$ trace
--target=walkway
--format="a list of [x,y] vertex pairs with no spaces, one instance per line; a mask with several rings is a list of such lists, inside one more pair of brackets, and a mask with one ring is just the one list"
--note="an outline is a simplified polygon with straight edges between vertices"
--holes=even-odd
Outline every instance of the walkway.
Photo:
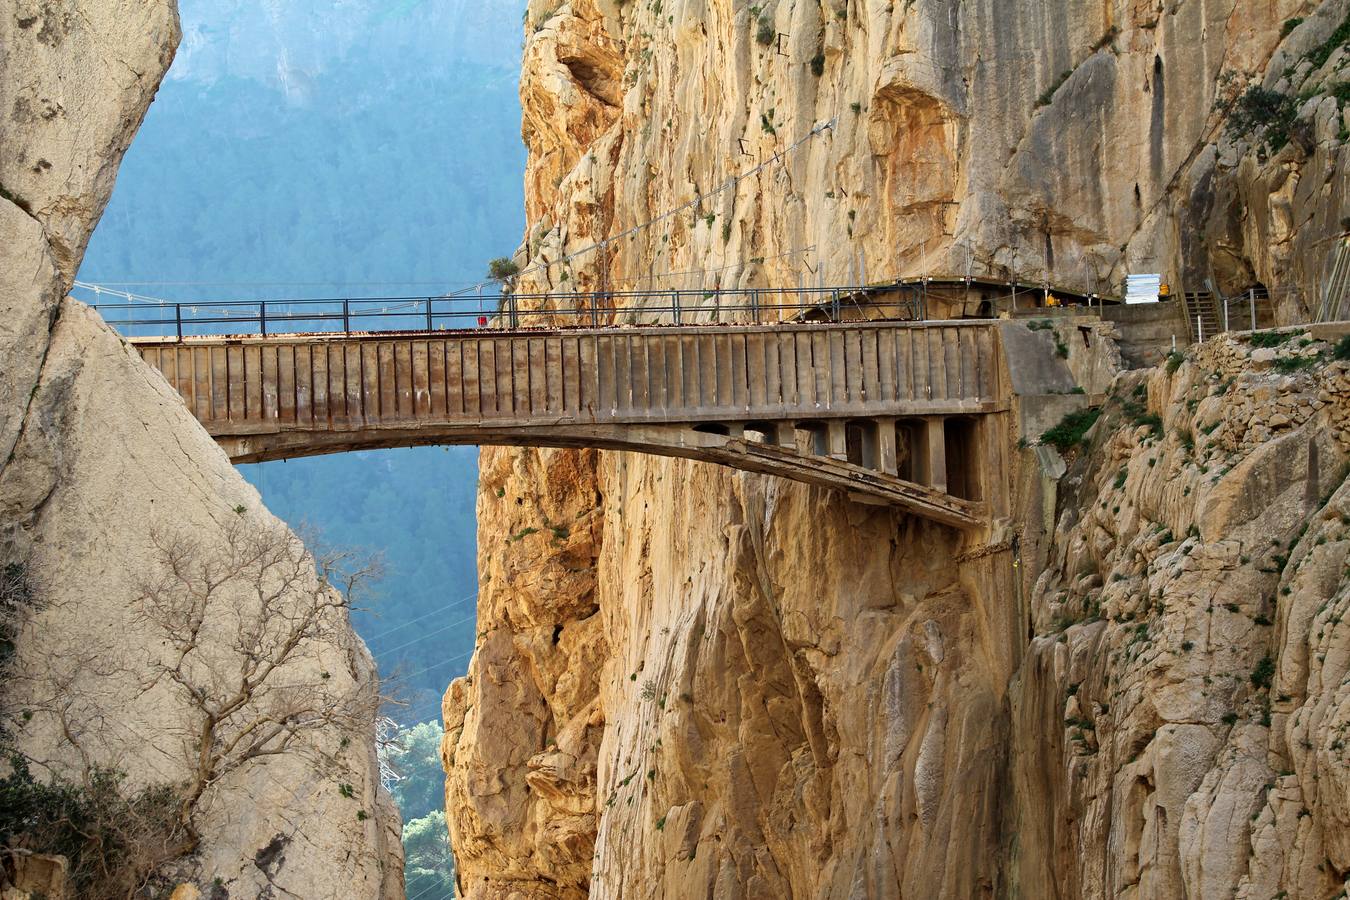
[[1001,471],[1001,420],[1007,404],[999,333],[993,321],[891,322],[812,324],[611,327],[314,334],[209,335],[132,338],[141,355],[164,374],[192,411],[235,462],[248,462],[371,448],[439,444],[483,444],[609,448],[699,459],[847,491],[857,499],[891,504],[944,524],[967,527],[987,521],[986,471]]

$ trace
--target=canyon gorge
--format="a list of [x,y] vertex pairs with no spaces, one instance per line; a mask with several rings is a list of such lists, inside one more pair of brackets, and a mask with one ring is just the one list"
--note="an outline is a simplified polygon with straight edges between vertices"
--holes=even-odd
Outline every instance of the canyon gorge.
[[[1350,224],[1350,0],[1042,0],[776,0],[529,0],[521,77],[527,226],[509,286],[519,292],[787,286],[971,275],[1116,296],[1127,273],[1160,272],[1178,290],[1269,291],[1274,330],[1158,347],[1156,367],[1126,369],[1115,343],[1126,326],[1058,310],[999,325],[1049,362],[1050,386],[1024,390],[1017,370],[981,477],[992,514],[979,528],[955,529],[826,489],[693,461],[611,451],[484,447],[479,460],[477,640],[469,670],[443,696],[446,811],[461,894],[473,898],[1329,898],[1344,895],[1350,870],[1350,626],[1340,627],[1350,601],[1350,341],[1312,319],[1331,256]],[[128,793],[188,784],[153,863],[117,874],[181,900],[199,897],[403,897],[397,812],[381,784],[374,732],[378,678],[335,587],[342,576],[275,519],[161,376],[91,310],[66,296],[117,169],[181,37],[172,2],[21,0],[0,18],[0,110],[7,118],[1,167],[0,551],[5,677],[0,735],[44,778],[88,784],[97,771],[125,771]],[[33,897],[47,856],[19,850],[5,863]],[[1068,440],[1041,439],[1066,411],[1095,414]],[[653,314],[619,302],[606,320],[636,325]]]

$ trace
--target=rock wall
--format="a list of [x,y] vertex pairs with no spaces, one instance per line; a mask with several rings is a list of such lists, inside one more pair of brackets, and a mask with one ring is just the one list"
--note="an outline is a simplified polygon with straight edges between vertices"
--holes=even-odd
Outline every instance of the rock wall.
[[3,725],[39,777],[59,776],[78,783],[96,766],[125,772],[127,792],[161,784],[198,793],[185,822],[199,837],[188,856],[167,861],[157,883],[193,882],[214,896],[401,897],[402,864],[397,811],[380,787],[373,738],[376,682],[372,660],[296,539],[268,511],[161,378],[88,308],[64,297],[110,193],[118,164],[171,60],[180,35],[173,2],[20,0],[0,16],[0,107],[6,120],[5,153],[0,156],[0,513],[0,543],[7,635],[17,635],[0,694]]
[[[1270,602],[1303,567],[1283,550],[1335,480],[1344,453],[1342,377],[1326,367],[1285,376],[1217,342],[1173,372],[1122,376],[1100,437],[1066,476],[1049,449],[1020,453],[1004,487],[1018,501],[1014,540],[974,540],[801,486],[686,462],[612,454],[484,450],[480,503],[480,635],[471,671],[445,695],[447,810],[463,888],[470,897],[1095,896],[1331,896],[1347,870],[1325,836],[1340,828],[1339,764],[1330,759],[1340,674],[1312,677],[1307,647],[1333,632]],[[1128,271],[1162,271],[1176,286],[1275,287],[1284,320],[1306,311],[1347,206],[1343,102],[1327,96],[1344,67],[1345,2],[1039,4],[658,2],[529,4],[522,88],[529,230],[518,256],[522,287],[771,286],[970,271],[1107,291]],[[1280,149],[1264,123],[1233,116],[1250,84],[1301,94]],[[1149,409],[1179,429],[1184,419],[1223,414],[1224,427],[1150,443],[1138,429],[1111,434],[1121,415],[1151,423]],[[1327,557],[1306,596],[1342,594],[1340,563]],[[1333,547],[1336,518],[1320,513],[1297,547]],[[1078,485],[1115,482],[1127,461],[1120,503]],[[1281,573],[1270,573],[1270,535],[1283,542]],[[648,228],[629,230],[700,197],[699,203]]]

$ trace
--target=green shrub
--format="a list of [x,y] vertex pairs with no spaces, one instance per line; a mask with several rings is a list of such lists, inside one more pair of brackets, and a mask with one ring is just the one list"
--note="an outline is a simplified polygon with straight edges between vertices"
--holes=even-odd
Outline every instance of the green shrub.
[[1305,20],[1303,17],[1294,17],[1284,21],[1281,31],[1281,38],[1286,37]]
[[1298,332],[1286,331],[1259,331],[1251,334],[1249,338],[1250,345],[1255,348],[1261,348],[1266,349],[1278,347],[1295,337]]
[[1182,352],[1174,350],[1167,354],[1166,361],[1166,370],[1169,374],[1173,374],[1178,370],[1185,358]]
[[1227,124],[1229,131],[1237,134],[1250,136],[1257,141],[1266,143],[1272,151],[1278,151],[1287,143],[1297,112],[1297,99],[1279,92],[1254,85],[1241,95],[1234,105]]
[[1100,407],[1090,407],[1068,413],[1059,424],[1041,434],[1041,443],[1052,445],[1062,453],[1067,452],[1083,442],[1087,433],[1096,422],[1101,412]]
[[511,258],[499,257],[490,261],[488,265],[488,274],[491,279],[499,281],[504,281],[518,274],[520,270],[518,265]]
[[1274,659],[1267,653],[1256,665],[1249,677],[1252,684],[1259,689],[1265,689],[1270,688],[1275,670]]
[[1334,359],[1339,360],[1350,360],[1350,333],[1340,339],[1335,346],[1332,354]]
[[1281,374],[1292,374],[1315,365],[1319,362],[1319,357],[1282,357],[1274,361],[1274,369]]
[[756,40],[760,45],[765,46],[772,44],[776,36],[776,32],[770,19],[766,14],[761,14],[757,22]]
[[1327,61],[1336,49],[1350,42],[1350,14],[1324,43],[1309,53],[1306,58],[1313,63],[1314,68],[1321,68]]
[[101,900],[137,896],[158,866],[191,850],[196,843],[180,822],[181,797],[168,786],[150,787],[129,795],[123,793],[124,774],[103,768],[92,768],[82,785],[59,778],[44,783],[33,776],[26,759],[15,752],[7,757],[12,772],[0,781],[0,844],[20,846],[42,853],[66,856],[74,895],[87,900]]

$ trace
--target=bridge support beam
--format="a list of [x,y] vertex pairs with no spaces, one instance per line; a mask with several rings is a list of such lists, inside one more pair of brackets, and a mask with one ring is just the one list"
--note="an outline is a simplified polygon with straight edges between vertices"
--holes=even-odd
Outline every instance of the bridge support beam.
[[946,493],[948,484],[944,419],[940,417],[924,417],[923,422],[923,445],[921,449],[922,483],[940,492]]
[[839,460],[847,460],[847,439],[845,421],[834,419],[827,422],[826,429],[828,446],[827,453],[830,457]]
[[878,462],[879,470],[890,475],[898,475],[897,437],[896,418],[891,417],[876,418],[876,434],[877,448],[876,457]]

